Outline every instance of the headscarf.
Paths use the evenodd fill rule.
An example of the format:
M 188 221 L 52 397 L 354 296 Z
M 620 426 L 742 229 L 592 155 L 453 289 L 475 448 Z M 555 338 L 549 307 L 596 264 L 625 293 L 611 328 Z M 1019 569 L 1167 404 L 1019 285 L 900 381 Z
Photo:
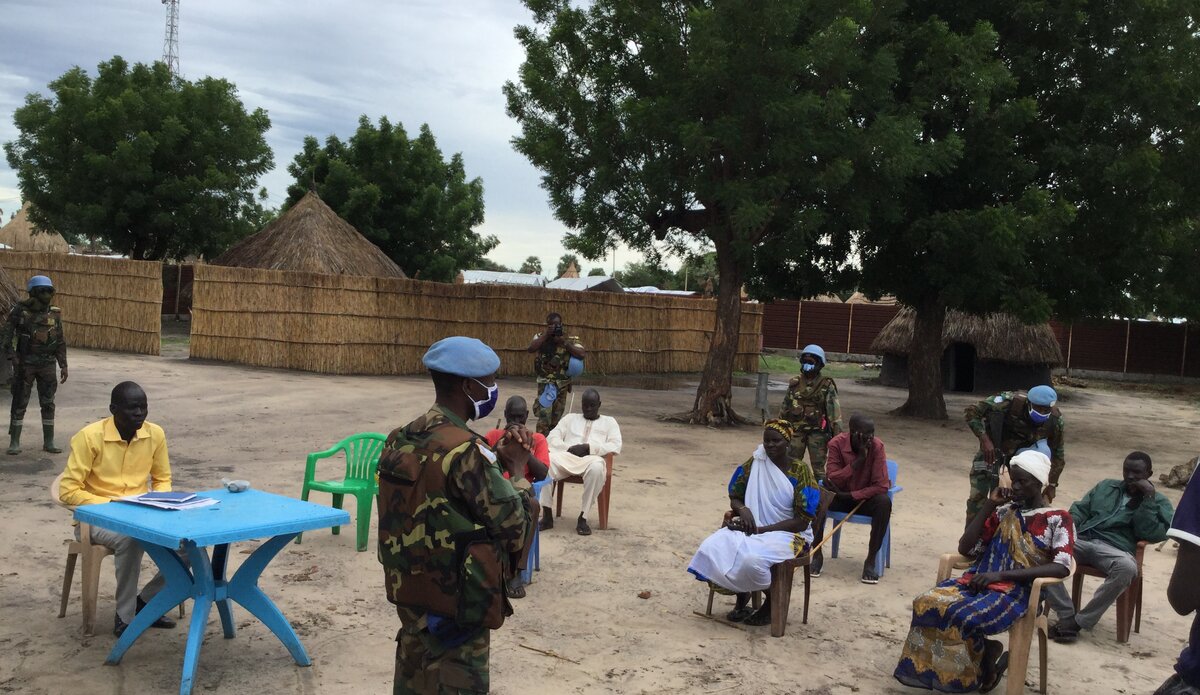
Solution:
M 1022 469 L 1037 479 L 1044 486 L 1048 484 L 1051 465 L 1050 459 L 1043 453 L 1033 450 L 1025 450 L 1010 459 L 1010 466 Z
M 782 419 L 772 419 L 764 423 L 764 429 L 771 429 L 776 431 L 782 435 L 784 439 L 790 441 L 794 435 L 794 426 L 789 421 Z

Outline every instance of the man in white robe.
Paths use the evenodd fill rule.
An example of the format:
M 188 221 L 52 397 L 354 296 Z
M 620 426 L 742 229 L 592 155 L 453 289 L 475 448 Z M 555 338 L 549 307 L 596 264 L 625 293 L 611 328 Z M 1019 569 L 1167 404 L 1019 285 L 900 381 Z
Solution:
M 550 452 L 549 478 L 556 482 L 576 474 L 583 478 L 583 490 L 576 530 L 581 535 L 591 535 L 591 529 L 587 522 L 587 515 L 597 500 L 605 484 L 607 473 L 604 455 L 620 453 L 622 445 L 620 429 L 614 418 L 600 414 L 601 399 L 599 393 L 592 387 L 584 392 L 582 399 L 582 414 L 570 413 L 564 415 L 557 425 L 547 436 Z M 543 509 L 541 530 L 553 528 L 552 502 L 555 482 L 543 487 L 540 494 L 540 503 Z

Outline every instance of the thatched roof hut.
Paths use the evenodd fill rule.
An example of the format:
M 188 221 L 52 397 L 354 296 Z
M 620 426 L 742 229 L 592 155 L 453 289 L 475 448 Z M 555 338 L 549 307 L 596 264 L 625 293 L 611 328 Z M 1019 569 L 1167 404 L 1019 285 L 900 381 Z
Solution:
M 1050 381 L 1050 368 L 1063 362 L 1061 347 L 1048 324 L 1027 325 L 1010 315 L 997 313 L 981 317 L 950 310 L 945 319 L 942 347 L 943 351 L 942 364 L 945 389 L 953 391 L 992 391 L 1029 388 Z M 872 343 L 871 351 L 884 356 L 881 382 L 886 385 L 906 387 L 908 383 L 908 367 L 907 360 L 914 329 L 914 311 L 905 307 L 885 326 Z
M 406 277 L 399 266 L 324 203 L 315 193 L 310 191 L 300 201 L 258 232 L 244 239 L 210 262 L 215 265 L 232 266 L 373 277 Z
M 27 215 L 29 204 L 25 203 L 13 219 L 0 228 L 0 242 L 15 250 L 22 251 L 28 251 L 62 253 L 70 253 L 70 247 L 61 234 L 52 230 L 48 231 L 37 229 L 29 219 Z

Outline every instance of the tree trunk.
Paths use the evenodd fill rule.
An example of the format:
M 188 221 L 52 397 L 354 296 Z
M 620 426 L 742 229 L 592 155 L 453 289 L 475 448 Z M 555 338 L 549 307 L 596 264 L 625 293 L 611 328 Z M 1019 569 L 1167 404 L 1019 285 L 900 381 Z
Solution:
M 742 275 L 728 243 L 715 242 L 719 277 L 715 323 L 709 350 L 693 408 L 688 419 L 692 424 L 721 425 L 743 424 L 747 421 L 736 414 L 732 406 L 731 379 L 737 352 L 742 308 L 740 297 Z
M 938 299 L 915 306 L 914 331 L 908 355 L 909 383 L 909 397 L 905 403 L 892 414 L 929 419 L 948 419 L 943 394 L 942 358 L 943 354 L 942 341 L 946 311 L 945 305 Z

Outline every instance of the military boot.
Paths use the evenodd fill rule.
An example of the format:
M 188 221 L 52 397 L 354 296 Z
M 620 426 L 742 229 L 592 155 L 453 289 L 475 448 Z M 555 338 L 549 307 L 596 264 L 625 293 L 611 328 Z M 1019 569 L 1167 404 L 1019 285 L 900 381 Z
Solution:
M 54 440 L 54 425 L 52 421 L 49 423 L 43 422 L 42 426 L 44 443 L 43 450 L 53 454 L 61 453 L 62 449 L 56 446 Z
M 9 432 L 10 436 L 10 443 L 6 453 L 9 455 L 16 455 L 21 453 L 20 437 L 23 424 L 16 422 L 10 424 L 10 428 Z

